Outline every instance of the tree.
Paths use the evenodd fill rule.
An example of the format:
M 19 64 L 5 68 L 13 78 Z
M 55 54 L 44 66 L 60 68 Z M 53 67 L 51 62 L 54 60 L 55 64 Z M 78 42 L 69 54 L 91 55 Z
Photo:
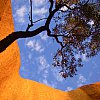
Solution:
M 81 57 L 77 58 L 75 56 L 76 54 L 80 55 L 85 54 L 88 58 L 96 55 L 100 50 L 100 9 L 98 9 L 98 7 L 100 3 L 98 2 L 89 2 L 89 0 L 83 2 L 80 0 L 59 0 L 53 1 L 55 0 L 49 0 L 50 6 L 48 10 L 49 12 L 49 14 L 47 18 L 43 18 L 33 22 L 32 17 L 32 0 L 30 0 L 30 11 L 29 15 L 30 25 L 29 23 L 25 31 L 21 31 L 13 32 L 9 35 L 0 41 L 0 52 L 2 52 L 12 43 L 16 40 L 20 38 L 26 38 L 35 36 L 44 31 L 47 31 L 47 35 L 50 37 L 54 38 L 61 48 L 57 50 L 57 52 L 54 57 L 53 60 L 54 58 L 53 66 L 56 67 L 61 67 L 61 72 L 60 70 L 61 75 L 65 78 L 69 76 L 72 77 L 75 75 L 76 75 L 77 69 L 77 67 L 81 67 L 82 65 L 82 61 Z M 34 26 L 36 22 L 38 22 L 42 20 L 46 20 L 43 26 L 40 27 L 32 31 L 30 31 L 30 28 Z M 55 23 L 53 29 L 50 29 L 50 25 L 52 19 Z

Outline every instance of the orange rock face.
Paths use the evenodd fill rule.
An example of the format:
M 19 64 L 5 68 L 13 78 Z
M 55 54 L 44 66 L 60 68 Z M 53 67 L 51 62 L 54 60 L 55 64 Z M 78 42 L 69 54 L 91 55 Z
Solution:
M 20 56 L 19 49 L 17 43 L 18 42 L 15 42 L 11 44 L 6 50 L 1 53 L 0 54 L 0 100 L 100 100 L 100 82 L 90 85 L 88 85 L 84 86 L 72 91 L 68 92 L 64 92 L 60 90 L 54 89 L 50 87 L 43 84 L 41 84 L 37 82 L 21 78 L 19 74 L 20 62 Z M 14 27 L 12 15 L 11 6 L 11 1 L 9 0 L 0 0 L 0 40 L 4 38 L 13 31 L 14 31 Z

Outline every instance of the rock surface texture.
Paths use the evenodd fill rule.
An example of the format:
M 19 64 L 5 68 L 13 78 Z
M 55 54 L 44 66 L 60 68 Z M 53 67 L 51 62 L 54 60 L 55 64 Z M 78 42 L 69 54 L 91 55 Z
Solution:
M 1 53 L 0 54 L 0 100 L 100 100 L 100 82 L 98 82 L 94 84 L 83 86 L 75 90 L 73 90 L 69 92 L 64 92 L 60 90 L 54 89 L 50 87 L 43 84 L 41 84 L 37 82 L 21 78 L 19 74 L 20 62 L 20 55 L 18 46 L 16 41 L 10 45 L 6 50 Z M 14 27 L 12 15 L 11 5 L 11 1 L 9 0 L 0 0 L 0 40 L 4 38 L 9 34 L 14 31 Z

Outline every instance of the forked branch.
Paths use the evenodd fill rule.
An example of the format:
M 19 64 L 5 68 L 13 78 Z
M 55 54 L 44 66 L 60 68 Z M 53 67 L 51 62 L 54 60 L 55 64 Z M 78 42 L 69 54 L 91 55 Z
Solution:
M 35 23 L 41 20 L 44 20 L 42 19 L 41 19 L 35 22 L 33 22 L 32 17 L 32 0 L 30 0 L 30 9 L 31 7 L 30 11 L 29 20 L 30 20 L 30 24 L 28 24 L 28 26 L 26 30 L 27 31 L 21 31 L 13 32 L 6 37 L 4 39 L 0 40 L 0 54 L 2 52 L 11 44 L 16 40 L 20 38 L 26 38 L 35 36 L 44 31 L 47 31 L 49 28 L 50 23 L 52 18 L 57 11 L 63 6 L 61 5 L 59 6 L 52 11 L 53 5 L 53 0 L 50 1 L 51 3 L 49 10 L 50 12 L 48 17 L 43 19 L 47 19 L 45 25 L 38 28 L 32 31 L 29 31 L 29 30 L 33 25 L 33 23 Z

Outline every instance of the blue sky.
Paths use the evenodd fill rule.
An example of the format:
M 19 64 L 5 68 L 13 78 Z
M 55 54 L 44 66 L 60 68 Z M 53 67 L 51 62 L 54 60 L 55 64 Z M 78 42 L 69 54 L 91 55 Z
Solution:
M 72 78 L 63 79 L 60 75 L 59 72 L 60 69 L 56 68 L 53 68 L 52 64 L 53 60 L 53 56 L 56 52 L 56 51 L 59 47 L 59 45 L 51 38 L 46 35 L 46 32 L 43 32 L 37 36 L 31 38 L 23 39 L 19 39 L 18 42 L 20 50 L 21 58 L 21 62 L 20 73 L 21 77 L 39 82 L 50 86 L 61 90 L 68 91 L 74 89 L 83 85 L 93 83 L 99 81 L 100 81 L 100 61 L 99 63 L 100 56 L 99 54 L 96 56 L 90 59 L 88 59 L 84 56 L 86 55 L 82 55 L 83 63 L 84 63 L 84 67 L 78 69 L 77 75 Z M 13 15 L 14 19 L 15 31 L 22 30 L 26 30 L 26 28 L 29 22 L 28 18 L 29 10 L 29 0 L 12 0 Z M 48 14 L 48 7 L 49 5 L 48 0 L 33 0 L 33 21 L 37 20 L 37 19 L 46 17 Z M 41 21 L 34 26 L 33 29 L 42 25 L 44 21 Z M 51 26 L 52 28 L 52 23 Z

